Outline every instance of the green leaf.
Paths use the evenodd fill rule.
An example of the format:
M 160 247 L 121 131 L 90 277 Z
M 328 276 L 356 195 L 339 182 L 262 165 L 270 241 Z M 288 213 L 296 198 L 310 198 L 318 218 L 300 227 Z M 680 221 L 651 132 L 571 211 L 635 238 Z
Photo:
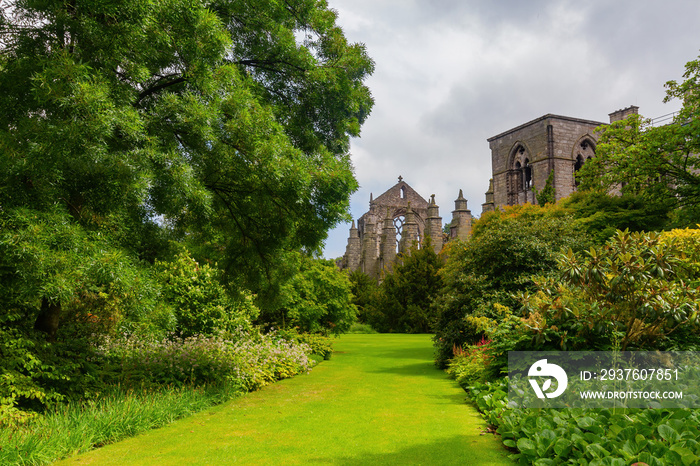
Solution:
M 591 444 L 586 447 L 586 452 L 590 454 L 596 458 L 604 458 L 610 455 L 608 451 L 598 444 Z
M 536 447 L 535 443 L 531 440 L 524 437 L 517 440 L 517 447 L 521 453 L 528 455 L 534 455 L 535 453 Z
M 677 442 L 680 436 L 677 431 L 672 427 L 667 424 L 662 424 L 657 427 L 658 434 L 665 440 L 672 443 Z

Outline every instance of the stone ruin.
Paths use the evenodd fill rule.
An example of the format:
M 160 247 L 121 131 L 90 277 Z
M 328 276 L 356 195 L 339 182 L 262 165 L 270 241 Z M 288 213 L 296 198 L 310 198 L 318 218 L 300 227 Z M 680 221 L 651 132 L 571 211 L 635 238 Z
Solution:
M 453 238 L 467 239 L 471 230 L 472 217 L 461 189 L 455 204 L 452 221 L 449 226 L 449 234 L 443 233 L 442 219 L 433 194 L 428 202 L 399 176 L 398 183 L 376 198 L 370 195 L 369 210 L 357 220 L 357 224 L 353 221 L 345 253 L 339 263 L 340 269 L 359 270 L 378 280 L 386 273 L 390 271 L 397 255 L 409 253 L 412 246 L 421 247 L 428 236 L 436 253 L 440 252 L 446 242 Z

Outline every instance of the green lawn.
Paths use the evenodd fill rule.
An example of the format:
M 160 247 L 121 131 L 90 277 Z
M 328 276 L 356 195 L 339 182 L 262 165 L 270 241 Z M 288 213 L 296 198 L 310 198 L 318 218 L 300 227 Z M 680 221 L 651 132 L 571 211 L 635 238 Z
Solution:
M 430 335 L 378 335 L 345 335 L 335 341 L 333 358 L 314 368 L 311 374 L 283 381 L 168 426 L 78 457 L 69 458 L 62 464 L 142 464 L 146 465 L 181 464 L 300 464 L 319 463 L 349 465 L 383 464 L 472 465 L 511 464 L 500 442 L 490 434 L 481 435 L 485 425 L 475 410 L 464 403 L 465 393 L 432 364 L 432 349 Z

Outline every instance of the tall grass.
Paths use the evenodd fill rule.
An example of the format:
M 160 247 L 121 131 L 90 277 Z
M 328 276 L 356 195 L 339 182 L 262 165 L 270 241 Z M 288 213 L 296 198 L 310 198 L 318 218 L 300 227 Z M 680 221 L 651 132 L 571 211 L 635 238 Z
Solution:
M 316 362 L 308 357 L 312 350 L 308 344 L 284 339 L 275 332 L 264 334 L 255 331 L 228 336 L 194 336 L 183 339 L 168 339 L 152 341 L 125 336 L 114 340 L 105 340 L 96 351 L 97 362 L 101 363 L 103 377 L 112 384 L 107 396 L 57 406 L 15 428 L 5 428 L 0 431 L 0 464 L 38 465 L 48 463 L 67 456 L 120 440 L 163 425 L 231 398 L 240 393 L 252 391 L 281 379 L 309 371 Z
M 0 430 L 0 465 L 44 465 L 65 457 L 126 438 L 169 423 L 230 399 L 242 392 L 237 384 L 227 384 L 209 388 L 184 387 L 153 390 L 125 390 L 117 387 L 109 394 L 98 399 L 59 406 L 19 428 Z

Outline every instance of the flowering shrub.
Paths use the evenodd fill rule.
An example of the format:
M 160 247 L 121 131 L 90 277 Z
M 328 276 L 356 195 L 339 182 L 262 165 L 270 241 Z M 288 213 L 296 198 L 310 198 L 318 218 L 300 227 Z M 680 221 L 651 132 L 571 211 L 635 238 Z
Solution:
M 448 362 L 448 367 L 446 372 L 459 383 L 462 387 L 466 388 L 476 382 L 480 382 L 485 380 L 491 357 L 488 353 L 489 345 L 492 342 L 484 337 L 475 345 L 465 345 L 466 349 L 455 347 L 453 350 L 455 357 Z
M 333 342 L 331 337 L 316 333 L 299 333 L 296 328 L 280 330 L 278 334 L 287 340 L 308 345 L 312 355 L 315 355 L 325 360 L 329 360 L 333 352 Z
M 287 378 L 309 370 L 314 362 L 307 357 L 311 353 L 310 346 L 282 339 L 275 333 L 261 334 L 257 332 L 239 332 L 238 334 L 218 335 L 196 335 L 182 339 L 166 339 L 158 341 L 149 341 L 131 337 L 116 340 L 106 339 L 101 345 L 98 353 L 110 363 L 112 380 L 128 386 L 149 384 L 194 385 L 214 384 L 227 382 L 237 384 L 245 391 L 254 390 L 280 379 Z

